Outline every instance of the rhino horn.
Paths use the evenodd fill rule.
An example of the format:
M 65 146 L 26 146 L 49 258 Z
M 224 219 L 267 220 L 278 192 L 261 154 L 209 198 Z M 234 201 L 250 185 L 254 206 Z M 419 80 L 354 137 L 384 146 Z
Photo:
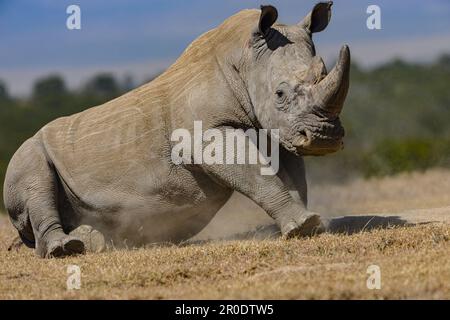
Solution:
M 329 74 L 325 77 L 317 84 L 312 87 L 312 96 L 316 104 L 324 109 L 328 112 L 337 116 L 341 112 L 349 87 L 350 65 L 350 51 L 347 45 L 346 45 L 341 48 L 339 59 L 336 64 Z

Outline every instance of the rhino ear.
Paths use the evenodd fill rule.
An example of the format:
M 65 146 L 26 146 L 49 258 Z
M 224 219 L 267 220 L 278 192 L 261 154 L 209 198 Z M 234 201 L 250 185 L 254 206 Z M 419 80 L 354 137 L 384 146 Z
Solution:
M 331 18 L 331 8 L 333 4 L 332 0 L 327 2 L 321 2 L 315 5 L 313 9 L 304 20 L 300 22 L 299 26 L 305 29 L 310 33 L 314 33 L 323 31 L 328 25 Z
M 264 36 L 276 21 L 278 17 L 278 12 L 276 8 L 270 5 L 264 6 L 265 5 L 261 6 L 261 14 L 258 27 L 258 33 L 263 36 Z

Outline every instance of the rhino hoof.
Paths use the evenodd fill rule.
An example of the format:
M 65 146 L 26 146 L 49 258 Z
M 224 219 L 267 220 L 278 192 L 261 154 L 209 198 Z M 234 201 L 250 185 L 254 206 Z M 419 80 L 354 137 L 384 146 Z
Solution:
M 51 242 L 48 246 L 47 251 L 46 258 L 61 258 L 74 255 L 81 254 L 85 253 L 85 248 L 84 243 L 80 240 L 74 237 L 68 236 L 61 240 L 56 240 Z
M 105 251 L 106 247 L 106 242 L 104 237 L 102 233 L 90 226 L 86 225 L 82 225 L 71 232 L 70 235 L 74 236 L 82 240 L 83 243 L 87 252 L 98 253 Z
M 316 214 L 308 214 L 303 218 L 301 223 L 295 222 L 293 221 L 288 223 L 283 229 L 283 238 L 287 239 L 312 236 L 324 232 L 324 227 L 322 223 L 320 215 Z

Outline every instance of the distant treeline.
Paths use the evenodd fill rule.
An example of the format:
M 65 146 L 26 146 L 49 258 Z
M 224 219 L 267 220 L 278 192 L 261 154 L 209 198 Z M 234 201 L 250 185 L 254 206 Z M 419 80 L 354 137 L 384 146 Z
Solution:
M 308 164 L 313 176 L 326 179 L 342 179 L 354 176 L 363 176 L 367 177 L 393 174 L 404 171 L 422 170 L 436 166 L 450 167 L 450 55 L 445 55 L 433 63 L 427 64 L 414 64 L 396 60 L 373 69 L 365 70 L 353 64 L 351 78 L 351 87 L 342 117 L 347 133 L 345 150 L 329 157 L 308 159 Z M 35 134 L 43 125 L 56 118 L 75 113 L 105 102 L 123 94 L 134 87 L 132 80 L 118 81 L 112 74 L 99 74 L 88 81 L 81 89 L 71 91 L 66 85 L 64 79 L 57 75 L 53 75 L 37 80 L 34 85 L 32 94 L 27 98 L 15 98 L 8 93 L 7 84 L 0 80 L 0 195 L 7 165 L 12 155 L 24 141 Z

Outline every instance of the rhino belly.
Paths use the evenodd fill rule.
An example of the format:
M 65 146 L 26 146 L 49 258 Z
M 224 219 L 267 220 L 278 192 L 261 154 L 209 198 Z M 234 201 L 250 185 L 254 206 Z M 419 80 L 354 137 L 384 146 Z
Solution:
M 222 195 L 221 197 L 206 199 L 199 203 L 187 203 L 183 206 L 151 202 L 144 205 L 126 207 L 119 210 L 109 212 L 105 211 L 99 216 L 99 212 L 84 212 L 81 224 L 85 224 L 90 225 L 99 230 L 117 245 L 134 245 L 138 246 L 147 244 L 165 242 L 179 242 L 187 240 L 201 231 L 212 219 L 219 210 L 229 198 Z
M 76 221 L 71 224 L 75 227 L 82 224 L 90 225 L 100 231 L 116 245 L 143 245 L 151 243 L 185 241 L 200 232 L 210 221 L 231 196 L 232 191 L 211 181 L 200 180 L 196 179 L 182 185 L 174 185 L 170 183 L 163 187 L 145 194 L 131 194 L 125 191 L 115 190 L 108 190 L 98 191 L 87 202 L 81 203 L 79 197 L 72 197 L 68 194 L 67 199 L 69 203 L 64 211 L 64 216 L 70 216 L 67 221 Z M 66 208 L 71 206 L 72 210 Z

